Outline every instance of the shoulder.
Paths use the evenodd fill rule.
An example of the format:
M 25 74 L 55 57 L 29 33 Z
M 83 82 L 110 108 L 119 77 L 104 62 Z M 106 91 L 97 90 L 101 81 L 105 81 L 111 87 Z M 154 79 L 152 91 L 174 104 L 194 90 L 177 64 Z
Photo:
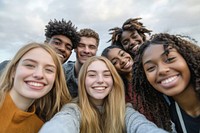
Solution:
M 69 103 L 65 105 L 64 105 L 61 110 L 56 114 L 55 115 L 50 121 L 46 122 L 42 128 L 41 127 L 40 133 L 47 133 L 45 132 L 52 133 L 61 132 L 70 133 L 74 133 L 79 132 L 80 128 L 80 113 L 78 105 L 74 103 Z

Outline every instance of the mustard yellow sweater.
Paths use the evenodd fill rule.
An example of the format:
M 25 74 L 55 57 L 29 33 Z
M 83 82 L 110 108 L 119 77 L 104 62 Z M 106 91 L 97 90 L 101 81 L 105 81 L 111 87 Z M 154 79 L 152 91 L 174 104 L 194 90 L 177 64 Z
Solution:
M 0 133 L 37 133 L 43 124 L 43 121 L 39 119 L 37 115 L 35 113 L 35 106 L 32 107 L 31 112 L 25 112 L 17 108 L 13 101 L 12 100 L 9 94 L 7 94 L 4 102 L 1 108 L 0 109 Z

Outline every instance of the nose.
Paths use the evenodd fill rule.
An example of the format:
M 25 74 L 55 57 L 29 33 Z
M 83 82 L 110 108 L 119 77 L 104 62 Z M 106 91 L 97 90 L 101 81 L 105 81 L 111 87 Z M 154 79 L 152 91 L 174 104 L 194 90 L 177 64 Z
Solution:
M 66 49 L 65 44 L 63 43 L 57 47 L 61 52 L 64 52 Z
M 102 84 L 104 80 L 103 79 L 103 75 L 99 75 L 97 81 L 99 84 Z
M 37 67 L 34 71 L 33 73 L 33 77 L 37 79 L 42 79 L 44 74 L 43 75 L 43 71 L 42 68 Z
M 120 61 L 120 65 L 124 65 L 126 63 L 126 59 L 125 58 L 121 58 Z
M 163 64 L 160 64 L 158 67 L 158 69 L 159 75 L 163 75 L 167 74 L 170 70 L 170 69 L 167 65 Z
M 90 50 L 89 47 L 86 46 L 84 49 L 85 54 L 86 53 L 89 53 Z

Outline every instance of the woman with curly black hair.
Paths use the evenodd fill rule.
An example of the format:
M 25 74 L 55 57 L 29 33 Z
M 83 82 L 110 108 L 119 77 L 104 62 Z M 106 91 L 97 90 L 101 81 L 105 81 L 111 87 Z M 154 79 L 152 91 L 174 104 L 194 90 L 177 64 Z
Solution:
M 122 26 L 122 28 L 117 27 L 110 29 L 112 36 L 110 40 L 108 40 L 112 42 L 112 44 L 116 44 L 121 45 L 124 49 L 124 50 L 130 54 L 134 57 L 135 53 L 135 52 L 139 47 L 142 43 L 143 44 L 145 40 L 146 42 L 146 33 L 149 34 L 150 34 L 151 30 L 146 29 L 144 25 L 143 27 L 143 23 L 139 22 L 138 20 L 142 19 L 140 18 L 131 18 L 127 20 L 126 20 Z
M 136 88 L 138 93 L 142 96 L 143 100 L 142 100 L 146 110 L 150 112 L 154 116 L 157 126 L 165 129 L 171 132 L 171 119 L 175 124 L 177 132 L 199 133 L 200 129 L 200 64 L 200 47 L 191 42 L 185 40 L 178 36 L 172 35 L 165 33 L 159 33 L 161 34 L 156 34 L 151 37 L 150 41 L 145 42 L 139 49 L 139 51 L 137 52 L 133 68 L 133 78 L 134 88 Z

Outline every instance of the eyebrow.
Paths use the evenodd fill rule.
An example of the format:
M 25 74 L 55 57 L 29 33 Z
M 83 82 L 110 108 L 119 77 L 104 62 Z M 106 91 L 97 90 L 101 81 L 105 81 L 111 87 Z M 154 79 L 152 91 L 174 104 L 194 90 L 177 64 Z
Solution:
M 28 61 L 32 62 L 37 63 L 37 61 L 32 59 L 25 59 L 21 61 L 23 62 Z M 56 66 L 55 65 L 47 64 L 44 66 L 52 67 L 56 69 Z

